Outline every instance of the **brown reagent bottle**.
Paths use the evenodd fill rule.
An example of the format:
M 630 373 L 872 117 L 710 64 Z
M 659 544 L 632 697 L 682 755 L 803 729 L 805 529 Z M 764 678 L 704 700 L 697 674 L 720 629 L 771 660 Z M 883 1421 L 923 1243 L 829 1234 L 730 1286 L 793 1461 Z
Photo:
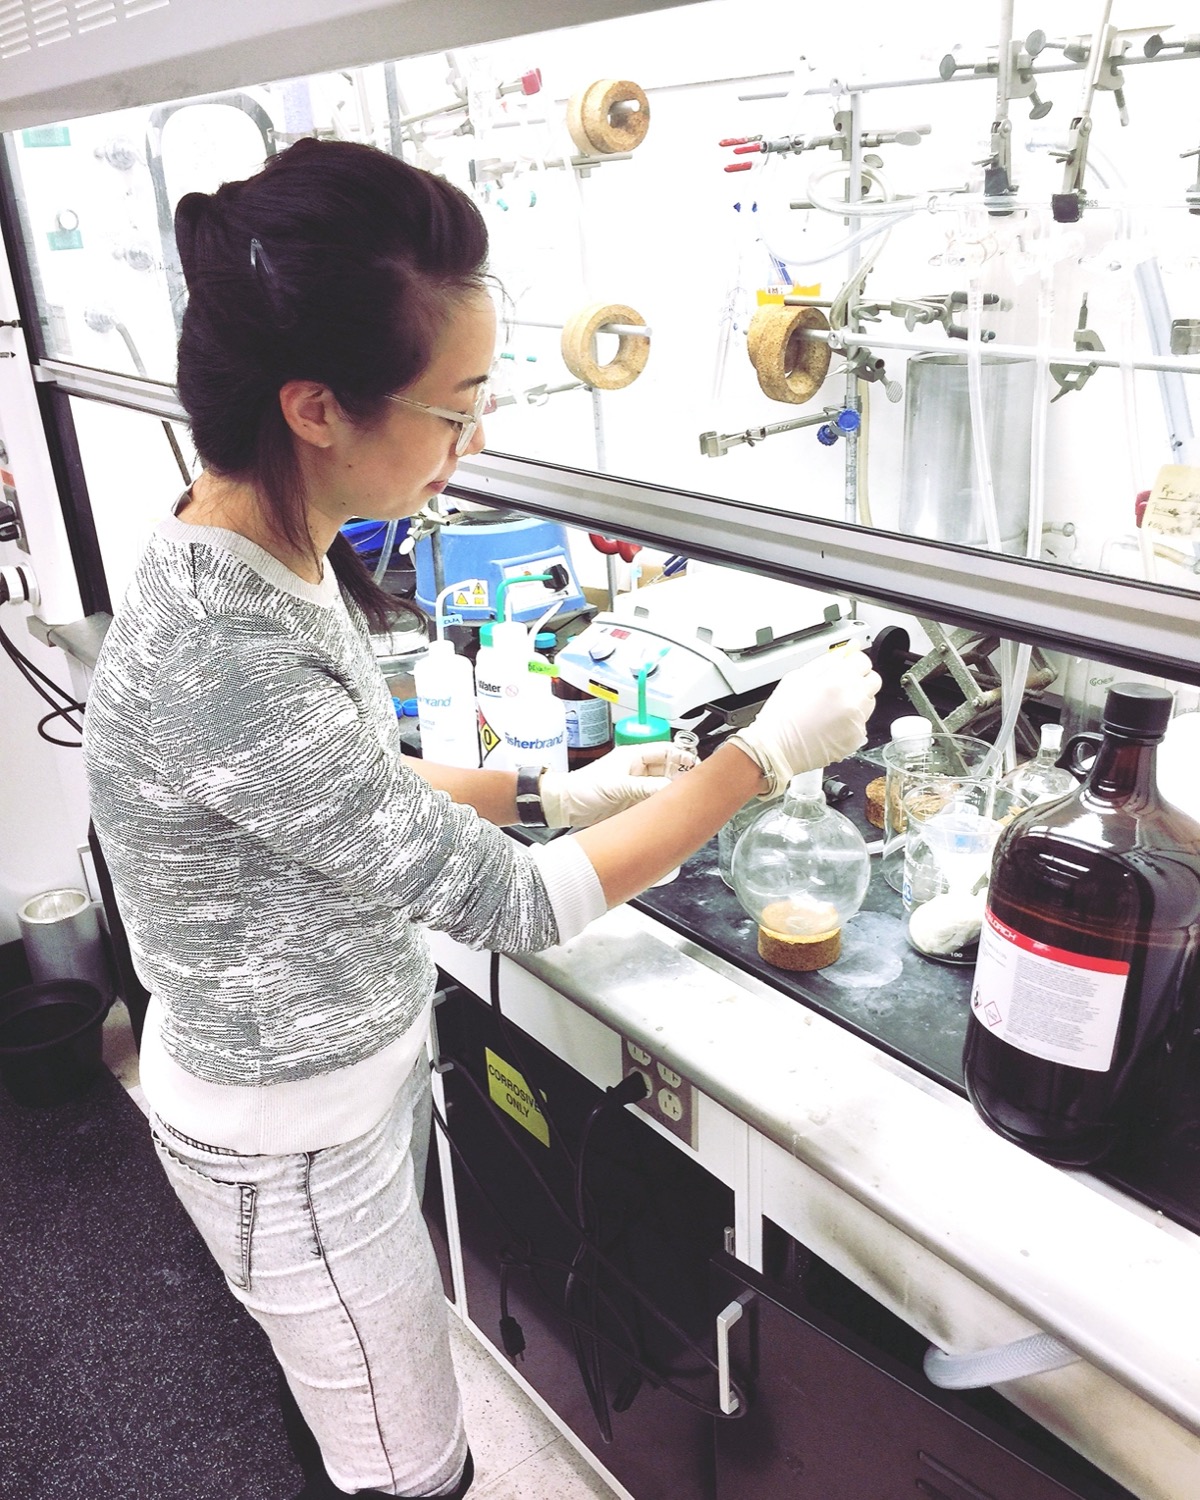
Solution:
M 1002 835 L 996 849 L 974 985 L 964 1061 L 967 1089 L 978 1112 L 999 1133 L 1056 1165 L 1083 1166 L 1096 1162 L 1118 1144 L 1153 1131 L 1169 1115 L 1172 1093 L 1186 1086 L 1182 1062 L 1196 1026 L 1200 972 L 1200 825 L 1161 799 L 1155 781 L 1155 753 L 1171 717 L 1172 695 L 1151 685 L 1123 683 L 1110 688 L 1095 760 L 1084 784 L 1061 800 L 1022 813 Z M 1078 757 L 1080 736 L 1067 749 Z

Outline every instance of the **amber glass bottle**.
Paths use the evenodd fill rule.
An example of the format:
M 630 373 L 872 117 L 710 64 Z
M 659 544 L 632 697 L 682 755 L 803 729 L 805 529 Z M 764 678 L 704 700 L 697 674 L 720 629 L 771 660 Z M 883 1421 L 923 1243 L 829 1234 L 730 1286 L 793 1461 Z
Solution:
M 1059 802 L 1030 809 L 1016 818 L 997 843 L 973 991 L 964 1063 L 969 1096 L 982 1117 L 1001 1134 L 1055 1164 L 1081 1166 L 1096 1162 L 1118 1144 L 1155 1128 L 1169 1111 L 1172 1091 L 1185 1086 L 1178 1065 L 1197 1023 L 1200 952 L 1200 825 L 1160 798 L 1155 781 L 1155 751 L 1171 717 L 1172 695 L 1152 686 L 1127 683 L 1110 688 L 1096 757 L 1083 787 Z

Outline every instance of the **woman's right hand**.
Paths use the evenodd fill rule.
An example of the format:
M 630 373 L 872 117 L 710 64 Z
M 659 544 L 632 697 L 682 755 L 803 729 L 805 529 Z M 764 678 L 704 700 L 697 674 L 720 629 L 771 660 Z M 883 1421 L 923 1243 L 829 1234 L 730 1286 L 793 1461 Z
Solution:
M 767 796 L 781 792 L 793 775 L 823 767 L 852 753 L 866 741 L 866 725 L 882 682 L 865 653 L 858 649 L 836 648 L 784 675 L 751 724 L 729 738 L 757 763 L 768 780 Z

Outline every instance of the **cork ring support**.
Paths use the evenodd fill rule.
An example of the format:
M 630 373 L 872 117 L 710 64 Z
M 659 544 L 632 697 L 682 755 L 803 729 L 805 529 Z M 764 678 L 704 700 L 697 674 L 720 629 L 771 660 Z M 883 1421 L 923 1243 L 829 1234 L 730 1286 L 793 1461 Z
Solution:
M 650 124 L 650 107 L 646 95 L 638 85 L 628 80 L 603 79 L 593 83 L 570 99 L 567 110 L 567 129 L 576 147 L 583 155 L 603 155 L 633 151 L 645 138 Z
M 649 338 L 621 333 L 616 354 L 610 363 L 601 366 L 595 357 L 593 342 L 598 331 L 607 324 L 645 326 L 645 321 L 632 307 L 617 304 L 587 306 L 570 318 L 562 329 L 561 348 L 564 363 L 575 378 L 596 389 L 609 391 L 621 389 L 629 385 L 641 374 L 649 357 Z
M 831 356 L 828 344 L 821 340 L 806 337 L 806 330 L 828 329 L 828 321 L 820 310 L 812 306 L 791 307 L 776 303 L 762 306 L 754 313 L 748 333 L 748 352 L 762 390 L 771 399 L 792 404 L 802 404 L 812 399 L 820 388 L 828 372 Z

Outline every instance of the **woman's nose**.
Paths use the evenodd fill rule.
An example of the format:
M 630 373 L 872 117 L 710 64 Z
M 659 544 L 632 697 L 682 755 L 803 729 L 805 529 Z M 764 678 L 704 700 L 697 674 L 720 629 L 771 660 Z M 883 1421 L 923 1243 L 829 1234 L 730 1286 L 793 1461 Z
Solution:
M 464 452 L 464 456 L 478 453 L 482 451 L 486 445 L 484 427 L 481 420 Z

